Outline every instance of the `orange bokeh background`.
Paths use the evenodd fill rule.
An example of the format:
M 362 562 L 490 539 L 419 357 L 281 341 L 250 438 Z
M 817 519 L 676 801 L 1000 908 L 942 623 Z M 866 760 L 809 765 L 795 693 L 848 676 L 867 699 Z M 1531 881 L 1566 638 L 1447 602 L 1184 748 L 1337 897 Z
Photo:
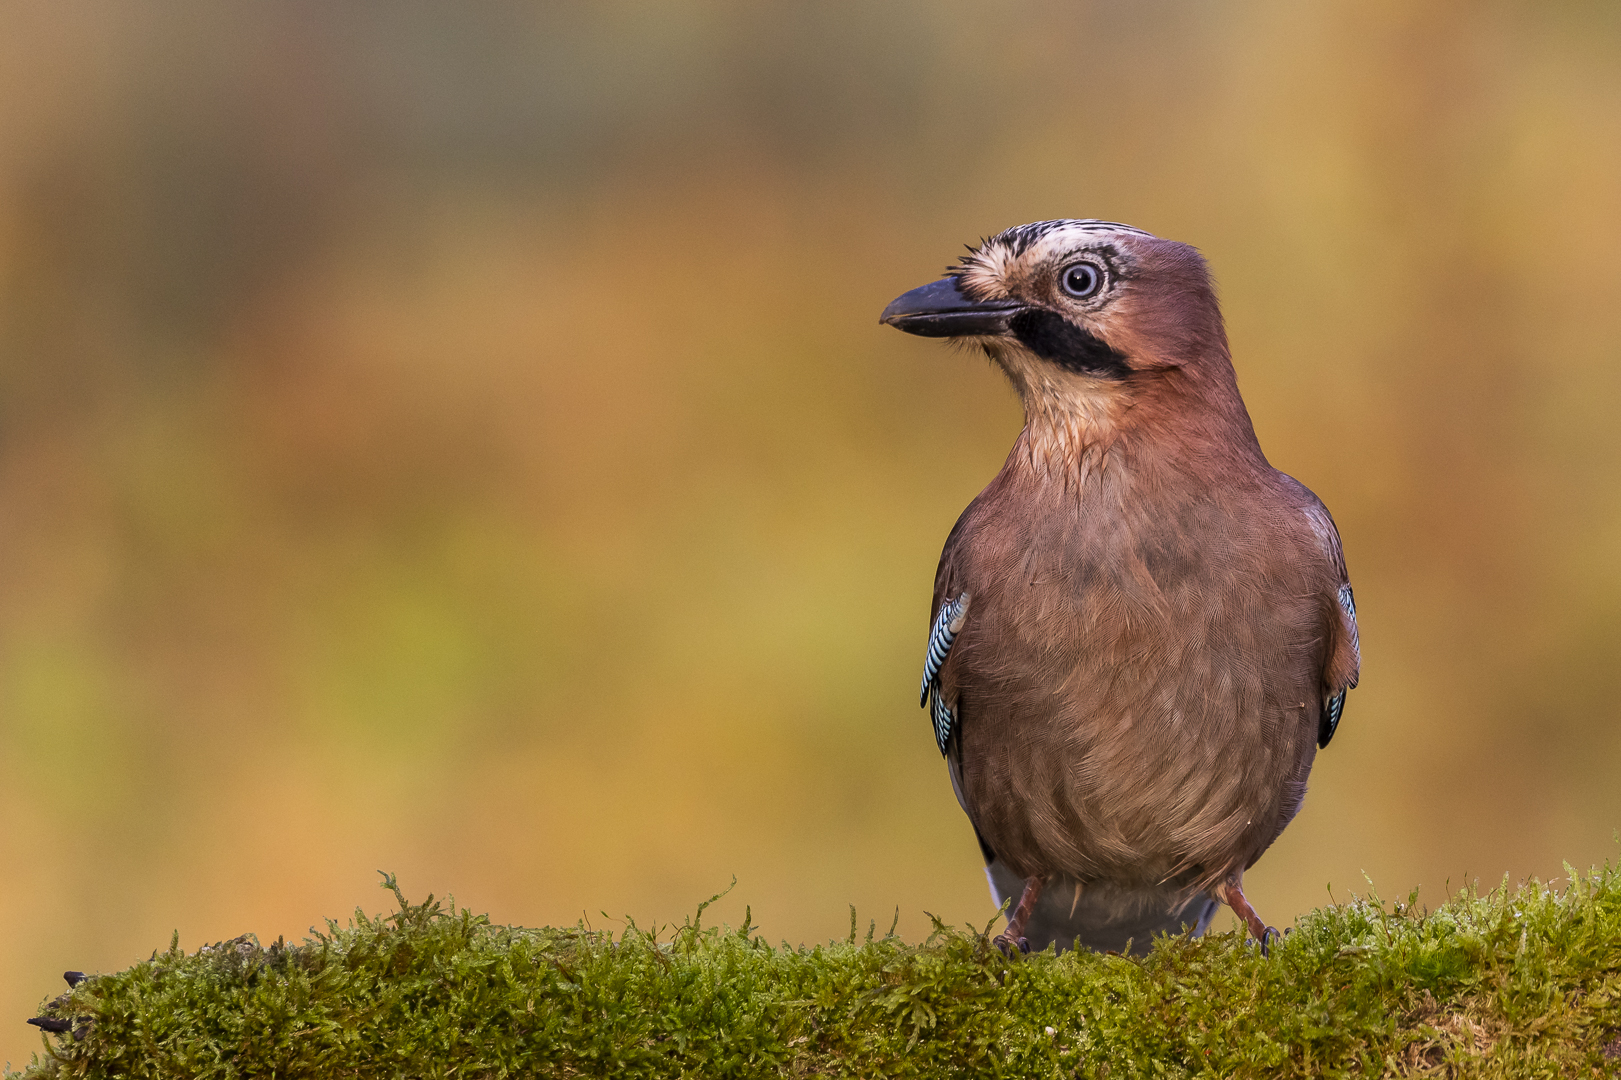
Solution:
M 964 244 L 1010 224 L 1064 215 L 1117 219 L 1199 245 L 1219 279 L 1243 391 L 1269 457 L 1322 495 L 1341 526 L 1361 613 L 1365 673 L 1298 820 L 1249 876 L 1251 899 L 1274 922 L 1367 885 L 1438 902 L 1450 886 L 1561 873 L 1615 856 L 1621 747 L 1614 690 L 1621 633 L 1621 18 L 1613 4 L 1325 3 L 716 3 L 657 5 L 15 4 L 0 11 L 0 852 L 0 1058 L 22 1066 L 39 1037 L 22 1023 L 66 968 L 115 971 L 179 936 L 186 949 L 243 932 L 296 937 L 326 916 L 387 907 L 375 869 L 515 924 L 678 920 L 736 877 L 718 917 L 795 942 L 843 934 L 849 907 L 921 937 L 930 911 L 955 923 L 992 917 L 974 845 L 915 701 L 935 558 L 954 517 L 998 467 L 1021 422 L 1015 398 L 986 362 L 876 325 L 885 302 L 936 275 Z

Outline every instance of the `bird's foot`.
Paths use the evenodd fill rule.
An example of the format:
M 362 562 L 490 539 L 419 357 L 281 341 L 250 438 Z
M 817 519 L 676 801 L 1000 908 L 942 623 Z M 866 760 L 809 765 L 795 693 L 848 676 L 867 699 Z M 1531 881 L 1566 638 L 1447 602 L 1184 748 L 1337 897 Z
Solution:
M 992 940 L 992 944 L 1005 956 L 1011 956 L 1015 950 L 1021 954 L 1030 954 L 1031 948 L 1026 937 L 1011 938 L 1006 934 L 998 934 Z
M 1040 875 L 1027 878 L 1019 900 L 1009 918 L 1006 931 L 993 939 L 993 943 L 1006 956 L 1011 956 L 1014 949 L 1025 955 L 1031 951 L 1029 943 L 1024 936 L 1024 931 L 1033 913 L 1047 879 Z
M 1271 944 L 1282 939 L 1276 928 L 1268 925 L 1262 920 L 1244 896 L 1240 885 L 1236 877 L 1219 885 L 1214 891 L 1217 898 L 1226 903 L 1245 924 L 1252 938 L 1258 943 L 1263 957 L 1269 956 Z

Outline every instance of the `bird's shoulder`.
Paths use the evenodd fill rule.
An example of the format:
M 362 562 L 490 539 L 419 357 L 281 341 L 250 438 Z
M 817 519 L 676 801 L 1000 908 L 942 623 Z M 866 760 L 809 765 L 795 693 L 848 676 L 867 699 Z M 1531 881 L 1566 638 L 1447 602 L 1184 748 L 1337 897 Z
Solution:
M 1007 557 L 1022 544 L 1020 518 L 1028 524 L 1032 515 L 1006 512 L 1018 496 L 1006 470 L 995 477 L 962 511 L 946 538 L 937 569 L 931 612 L 932 619 L 946 601 L 958 595 L 984 575 L 983 564 Z
M 1323 681 L 1330 695 L 1320 741 L 1322 747 L 1331 739 L 1343 708 L 1345 691 L 1357 685 L 1360 677 L 1360 637 L 1355 600 L 1337 527 L 1325 504 L 1302 483 L 1278 471 L 1278 488 L 1305 523 L 1309 535 L 1301 543 L 1315 555 L 1322 585 L 1320 592 L 1329 628 L 1327 653 L 1324 666 Z
M 1340 536 L 1332 515 L 1322 500 L 1304 484 L 1288 474 L 1271 469 L 1270 484 L 1276 503 L 1274 520 L 1281 529 L 1293 538 L 1295 547 L 1307 558 L 1318 563 L 1332 580 L 1331 584 L 1336 590 L 1349 580 Z

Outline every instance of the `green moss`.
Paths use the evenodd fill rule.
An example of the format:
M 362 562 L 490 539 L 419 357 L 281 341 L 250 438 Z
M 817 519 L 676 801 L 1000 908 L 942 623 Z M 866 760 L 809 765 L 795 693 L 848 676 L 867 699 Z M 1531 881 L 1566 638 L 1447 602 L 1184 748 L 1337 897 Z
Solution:
M 1621 875 L 1608 867 L 1557 889 L 1536 884 L 1457 896 L 1435 911 L 1369 898 L 1312 912 L 1266 959 L 1236 934 L 1162 940 L 1145 960 L 1084 953 L 1004 958 L 984 933 L 937 927 L 922 945 L 852 929 L 849 940 L 810 947 L 772 946 L 750 930 L 702 927 L 702 913 L 664 938 L 632 926 L 619 937 L 585 928 L 512 929 L 433 900 L 409 905 L 390 877 L 400 910 L 384 918 L 364 915 L 295 946 L 237 939 L 185 954 L 176 945 L 123 972 L 90 978 L 46 1006 L 44 1015 L 73 1022 L 22 1075 L 28 1077 L 368 1077 L 466 1076 L 758 1077 L 763 1076 L 1257 1077 L 1414 1075 L 1548 1077 L 1614 1075 L 1621 1015 Z

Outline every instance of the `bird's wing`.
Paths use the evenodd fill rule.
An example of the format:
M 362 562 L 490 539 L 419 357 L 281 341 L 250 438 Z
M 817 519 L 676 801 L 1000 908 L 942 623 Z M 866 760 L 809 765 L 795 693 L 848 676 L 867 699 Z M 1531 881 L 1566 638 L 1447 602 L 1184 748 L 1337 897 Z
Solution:
M 1356 612 L 1353 594 L 1350 584 L 1346 581 L 1338 590 L 1337 599 L 1341 617 L 1341 639 L 1348 641 L 1349 651 L 1354 663 L 1348 681 L 1339 684 L 1328 696 L 1320 721 L 1318 742 L 1319 748 L 1326 747 L 1334 735 L 1342 715 L 1348 690 L 1358 684 L 1360 657 Z
M 970 597 L 965 591 L 953 599 L 941 604 L 935 618 L 929 638 L 920 692 L 920 706 L 929 706 L 931 720 L 938 748 L 945 754 L 955 720 L 953 710 L 944 699 L 940 683 L 940 673 L 946 662 L 953 644 L 967 617 Z
M 1334 735 L 1343 715 L 1347 691 L 1357 685 L 1360 668 L 1359 635 L 1354 597 L 1347 573 L 1339 534 L 1326 508 L 1313 496 L 1303 510 L 1324 554 L 1332 567 L 1335 592 L 1332 599 L 1332 617 L 1323 676 L 1324 702 L 1319 723 L 1318 747 L 1326 747 Z
M 930 707 L 930 719 L 937 746 L 946 761 L 954 795 L 972 825 L 986 865 L 993 863 L 995 854 L 980 832 L 975 815 L 965 795 L 962 774 L 962 750 L 958 711 L 961 703 L 954 690 L 944 686 L 944 669 L 952 648 L 968 617 L 970 593 L 961 592 L 954 598 L 940 602 L 931 630 L 926 656 L 919 703 Z M 942 595 L 940 588 L 951 575 L 943 565 L 937 587 L 937 595 Z

